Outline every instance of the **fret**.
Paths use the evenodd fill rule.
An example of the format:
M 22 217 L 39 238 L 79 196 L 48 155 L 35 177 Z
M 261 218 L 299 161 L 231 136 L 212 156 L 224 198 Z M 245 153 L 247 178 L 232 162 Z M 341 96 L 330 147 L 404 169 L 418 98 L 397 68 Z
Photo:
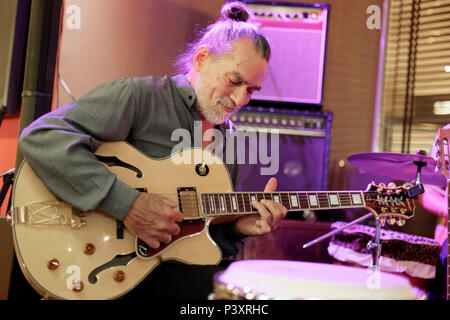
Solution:
M 323 193 L 323 192 L 321 193 L 317 193 L 317 195 L 320 209 L 321 208 L 329 208 L 330 206 L 327 193 Z
M 310 209 L 309 203 L 308 199 L 307 194 L 303 193 L 299 194 L 298 193 L 298 197 L 301 210 L 302 209 Z
M 287 208 L 288 210 L 292 210 L 291 204 L 289 199 L 289 195 L 286 193 L 280 193 L 281 199 L 281 204 Z
M 242 203 L 242 210 L 240 205 L 240 212 L 245 213 L 243 212 L 247 212 L 246 207 L 245 194 L 240 194 L 240 198 L 241 198 L 239 203 L 243 202 Z
M 233 213 L 232 207 L 231 204 L 231 195 L 230 193 L 226 193 L 225 196 L 225 203 L 227 210 L 228 213 Z
M 274 201 L 273 200 L 273 194 L 270 192 L 266 192 L 262 195 L 264 196 L 263 199 L 270 200 Z
M 351 197 L 350 199 L 350 194 L 345 192 L 343 192 L 338 194 L 339 196 L 339 200 L 342 206 L 352 206 Z
M 251 202 L 251 198 L 250 193 L 246 193 L 244 197 L 245 208 L 245 212 L 251 212 L 252 210 Z
M 207 200 L 207 196 L 206 194 L 202 194 L 202 201 L 204 213 L 206 215 L 211 213 L 209 205 Z
M 220 214 L 221 212 L 220 200 L 219 199 L 218 194 L 214 193 L 213 196 L 214 203 L 215 207 L 215 212 L 216 214 Z

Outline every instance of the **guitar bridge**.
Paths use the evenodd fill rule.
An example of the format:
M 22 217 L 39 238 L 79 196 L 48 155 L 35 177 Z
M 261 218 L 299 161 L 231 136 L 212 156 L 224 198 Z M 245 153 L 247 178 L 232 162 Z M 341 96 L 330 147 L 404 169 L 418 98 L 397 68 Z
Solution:
M 181 187 L 177 189 L 179 206 L 180 210 L 183 214 L 185 220 L 201 218 L 197 198 L 197 192 L 195 187 Z

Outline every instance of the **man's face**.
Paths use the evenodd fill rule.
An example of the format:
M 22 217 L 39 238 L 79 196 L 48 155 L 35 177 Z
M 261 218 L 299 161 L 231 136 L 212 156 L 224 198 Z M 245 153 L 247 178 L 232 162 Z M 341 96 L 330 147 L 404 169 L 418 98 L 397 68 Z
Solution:
M 206 119 L 211 123 L 220 124 L 249 102 L 253 92 L 259 90 L 262 83 L 267 72 L 268 62 L 255 51 L 253 43 L 246 39 L 233 42 L 233 49 L 222 56 L 215 57 L 208 53 L 198 68 L 198 76 L 195 83 L 195 89 L 197 97 L 196 105 L 199 110 Z

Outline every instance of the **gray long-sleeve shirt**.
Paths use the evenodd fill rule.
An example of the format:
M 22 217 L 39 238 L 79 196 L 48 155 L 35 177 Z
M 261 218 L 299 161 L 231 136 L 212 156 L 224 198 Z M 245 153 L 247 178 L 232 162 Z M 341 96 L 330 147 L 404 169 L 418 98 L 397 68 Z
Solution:
M 201 121 L 198 111 L 193 108 L 196 97 L 193 89 L 184 74 L 175 76 L 130 78 L 114 80 L 101 85 L 92 90 L 75 102 L 63 106 L 41 117 L 24 129 L 19 141 L 20 150 L 30 165 L 54 195 L 82 211 L 100 209 L 123 221 L 137 196 L 138 191 L 117 179 L 104 165 L 96 160 L 94 153 L 103 141 L 126 141 L 152 158 L 163 158 L 169 156 L 178 141 L 171 141 L 173 131 L 180 128 L 188 130 L 194 140 L 194 121 Z M 232 164 L 227 164 L 232 180 L 236 186 L 238 170 L 236 163 Z M 230 120 L 218 128 L 223 132 L 233 127 Z M 230 230 L 224 231 L 232 241 L 241 240 Z M 228 254 L 233 254 L 237 252 L 233 247 Z M 211 234 L 218 234 L 216 229 Z

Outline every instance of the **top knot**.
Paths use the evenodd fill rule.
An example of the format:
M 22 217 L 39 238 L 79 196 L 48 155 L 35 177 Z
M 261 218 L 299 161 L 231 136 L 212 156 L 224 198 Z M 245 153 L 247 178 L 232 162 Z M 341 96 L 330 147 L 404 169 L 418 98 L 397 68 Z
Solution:
M 222 8 L 221 13 L 221 14 L 224 19 L 229 19 L 237 21 L 247 21 L 249 17 L 249 14 L 246 9 L 243 3 L 239 2 L 233 2 L 225 4 Z

